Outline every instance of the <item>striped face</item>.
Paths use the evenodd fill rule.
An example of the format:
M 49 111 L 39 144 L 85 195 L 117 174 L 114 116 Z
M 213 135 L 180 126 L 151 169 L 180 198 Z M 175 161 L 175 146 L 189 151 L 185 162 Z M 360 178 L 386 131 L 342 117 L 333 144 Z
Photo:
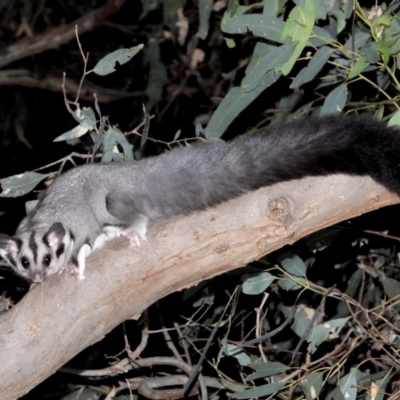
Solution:
M 4 234 L 0 234 L 0 254 L 17 273 L 28 280 L 37 283 L 41 283 L 47 278 L 61 271 L 65 265 L 70 259 L 74 242 L 69 233 L 65 229 L 61 223 L 55 223 L 48 229 L 37 229 L 27 230 L 20 233 L 13 237 Z

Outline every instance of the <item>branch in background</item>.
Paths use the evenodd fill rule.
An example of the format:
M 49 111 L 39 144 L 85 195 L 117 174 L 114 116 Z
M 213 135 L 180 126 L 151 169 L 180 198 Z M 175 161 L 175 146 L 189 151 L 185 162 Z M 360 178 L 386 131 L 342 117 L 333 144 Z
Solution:
M 52 91 L 60 93 L 61 91 L 62 77 L 49 75 L 43 78 L 35 75 L 29 70 L 20 70 L 6 70 L 0 71 L 0 86 L 16 85 Z M 89 82 L 84 82 L 80 94 L 80 100 L 93 101 L 93 93 L 96 93 L 99 102 L 104 103 L 109 103 L 122 98 L 133 97 L 144 97 L 145 91 L 125 92 L 123 90 L 109 89 L 98 86 Z M 66 77 L 66 92 L 68 95 L 75 96 L 79 87 L 79 83 Z
M 48 29 L 41 33 L 36 35 L 32 38 L 25 38 L 18 43 L 6 47 L 0 54 L 0 68 L 11 63 L 29 56 L 35 55 L 51 49 L 57 49 L 62 45 L 69 42 L 75 38 L 75 26 L 78 26 L 79 34 L 91 31 L 106 21 L 109 16 L 117 12 L 122 7 L 126 0 L 108 0 L 104 5 L 95 10 L 89 12 L 80 18 L 64 26 L 57 27 Z

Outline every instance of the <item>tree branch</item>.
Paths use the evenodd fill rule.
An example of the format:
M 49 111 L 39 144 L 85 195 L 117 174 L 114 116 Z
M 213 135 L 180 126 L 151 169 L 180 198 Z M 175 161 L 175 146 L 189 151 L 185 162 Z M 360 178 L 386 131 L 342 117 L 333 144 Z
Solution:
M 80 35 L 94 29 L 105 22 L 109 16 L 117 12 L 127 0 L 109 0 L 97 9 L 87 13 L 80 18 L 66 25 L 48 29 L 41 33 L 37 34 L 32 38 L 26 38 L 15 44 L 6 47 L 0 54 L 0 68 L 11 63 L 23 58 L 37 54 L 50 49 L 57 49 L 62 45 L 70 41 L 75 38 L 75 26 L 78 26 Z
M 18 305 L 0 317 L 0 377 L 0 391 L 3 400 L 14 399 L 21 396 L 41 382 L 83 349 L 96 342 L 121 322 L 129 318 L 137 318 L 141 312 L 157 300 L 172 292 L 191 286 L 203 280 L 244 265 L 313 232 L 341 221 L 387 205 L 399 203 L 400 197 L 390 193 L 369 178 L 336 175 L 327 177 L 310 178 L 274 185 L 243 196 L 206 211 L 160 221 L 151 225 L 148 240 L 140 249 L 130 247 L 127 240 L 122 238 L 113 241 L 89 257 L 85 283 L 66 276 L 53 277 L 41 285 L 36 285 Z

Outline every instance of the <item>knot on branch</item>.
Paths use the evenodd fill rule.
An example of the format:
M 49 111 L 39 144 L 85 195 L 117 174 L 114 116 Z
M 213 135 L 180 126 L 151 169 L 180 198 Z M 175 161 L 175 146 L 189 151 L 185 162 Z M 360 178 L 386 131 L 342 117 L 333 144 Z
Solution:
M 267 212 L 269 217 L 278 221 L 283 224 L 289 224 L 293 219 L 293 204 L 286 196 L 282 195 L 276 195 L 271 197 L 268 203 L 268 207 Z

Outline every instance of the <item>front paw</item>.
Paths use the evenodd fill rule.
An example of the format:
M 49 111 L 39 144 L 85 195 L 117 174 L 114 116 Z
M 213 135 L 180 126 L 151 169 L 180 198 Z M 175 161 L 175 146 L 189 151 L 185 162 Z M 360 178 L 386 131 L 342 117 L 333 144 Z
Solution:
M 123 235 L 125 236 L 129 239 L 131 246 L 135 246 L 139 248 L 140 248 L 141 245 L 140 240 L 142 240 L 146 242 L 147 240 L 146 236 L 142 234 L 139 232 L 130 232 Z

